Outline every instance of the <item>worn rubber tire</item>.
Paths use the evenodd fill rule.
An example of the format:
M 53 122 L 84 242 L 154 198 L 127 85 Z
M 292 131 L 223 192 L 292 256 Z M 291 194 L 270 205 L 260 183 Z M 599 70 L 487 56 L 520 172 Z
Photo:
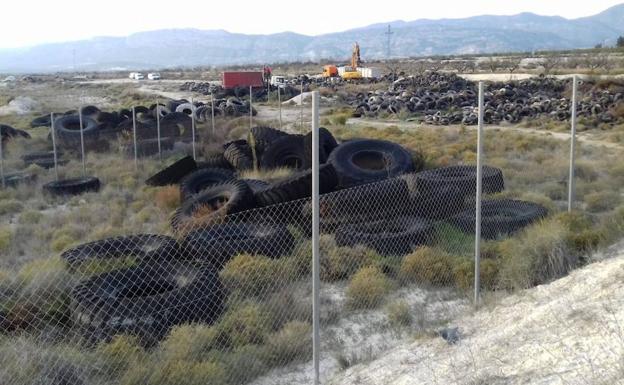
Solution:
M 220 168 L 225 169 L 234 170 L 234 168 L 230 163 L 224 156 L 222 152 L 221 154 L 216 154 L 207 156 L 204 161 L 197 162 L 198 166 L 198 169 L 211 168 Z
M 273 184 L 255 195 L 256 202 L 262 207 L 269 206 L 305 198 L 310 197 L 312 188 L 312 174 L 311 170 L 307 170 L 298 173 L 279 182 Z M 338 181 L 336 173 L 332 165 L 328 164 L 323 164 L 319 169 L 319 193 L 324 194 L 333 191 Z
M 272 143 L 276 140 L 284 136 L 289 136 L 287 133 L 271 127 L 265 126 L 255 126 L 257 127 L 252 127 L 249 133 L 247 141 L 250 143 L 255 142 L 257 156 L 261 156 L 266 148 Z
M 43 115 L 34 119 L 30 122 L 30 126 L 33 128 L 38 127 L 50 127 L 51 125 L 51 118 L 50 114 L 46 114 L 48 115 Z
M 397 176 L 414 170 L 413 160 L 410 153 L 400 145 L 389 141 L 360 139 L 345 142 L 334 149 L 327 160 L 333 165 L 339 178 L 339 185 L 344 188 L 373 182 Z
M 268 188 L 270 185 L 269 183 L 261 180 L 253 179 L 240 179 L 243 181 L 248 184 L 254 194 L 254 195 Z
M 129 257 L 134 257 L 141 263 L 150 263 L 154 261 L 167 261 L 176 259 L 179 255 L 179 247 L 177 241 L 173 238 L 164 235 L 144 234 L 109 238 L 86 243 L 80 245 L 64 251 L 61 256 L 69 269 L 73 271 L 78 267 L 93 260 L 102 260 L 121 259 Z
M 79 146 L 81 142 L 80 125 L 80 117 L 77 115 L 66 115 L 59 118 L 55 119 L 54 124 L 55 131 L 59 140 L 60 144 L 69 147 Z M 94 119 L 87 116 L 82 116 L 83 128 L 82 130 L 85 143 L 91 143 L 96 142 L 99 136 L 99 124 Z
M 113 271 L 95 276 L 81 282 L 70 293 L 72 316 L 75 325 L 88 342 L 93 344 L 103 341 L 109 341 L 114 335 L 125 334 L 136 335 L 143 346 L 152 346 L 167 335 L 172 327 L 180 324 L 201 323 L 210 324 L 216 321 L 224 310 L 225 293 L 217 272 L 211 267 L 207 265 L 201 268 L 190 281 L 184 280 L 176 280 L 174 275 L 163 269 L 150 268 L 145 266 Z
M 325 163 L 331 153 L 338 145 L 336 140 L 329 130 L 323 127 L 319 127 L 319 163 Z M 312 168 L 312 134 L 311 132 L 304 136 L 304 159 L 309 162 L 304 166 L 307 168 Z
M 234 142 L 228 145 L 224 153 L 224 157 L 231 165 L 235 170 L 242 171 L 254 168 L 253 167 L 253 161 L 251 149 L 247 144 L 243 144 Z
M 545 217 L 548 213 L 547 209 L 537 203 L 515 200 L 501 199 L 503 200 L 486 200 L 482 202 L 482 214 L 481 227 L 482 237 L 486 239 L 496 239 L 500 237 L 504 237 L 514 233 L 531 224 Z M 475 228 L 475 209 L 469 209 L 457 215 L 451 219 L 451 223 L 458 227 L 463 231 L 470 234 L 474 234 Z
M 197 164 L 191 156 L 187 156 L 175 162 L 169 166 L 148 178 L 145 183 L 150 186 L 163 186 L 176 184 L 182 180 L 186 176 L 197 170 Z
M 42 186 L 44 192 L 53 196 L 65 196 L 78 195 L 87 192 L 95 192 L 99 191 L 101 184 L 99 179 L 95 177 L 81 177 L 50 182 Z
M 270 143 L 264 150 L 259 160 L 260 168 L 267 169 L 271 169 L 283 167 L 292 168 L 300 170 L 305 168 L 312 161 L 306 159 L 304 151 L 304 138 L 300 135 L 286 135 L 288 136 L 283 136 Z
M 230 170 L 218 168 L 203 168 L 205 169 L 200 169 L 193 172 L 184 177 L 180 182 L 180 196 L 181 202 L 184 202 L 203 191 L 205 189 L 216 184 L 222 183 L 231 179 L 234 178 L 234 173 Z
M 16 187 L 22 185 L 29 184 L 37 180 L 37 175 L 23 172 L 16 172 L 14 173 L 9 173 L 4 175 L 4 183 L 5 187 Z M 2 187 L 1 183 L 0 187 Z
M 428 243 L 432 239 L 434 232 L 434 227 L 430 222 L 424 219 L 416 217 L 398 217 L 400 218 L 385 219 L 377 221 L 365 223 L 343 225 L 336 230 L 335 239 L 338 246 L 348 246 L 363 245 L 371 248 L 383 255 L 387 255 L 398 256 L 405 255 L 413 251 L 415 247 Z
M 173 229 L 181 233 L 187 233 L 198 228 L 202 228 L 220 221 L 227 220 L 225 216 L 251 209 L 255 205 L 252 191 L 245 182 L 236 180 L 229 180 L 206 188 L 202 192 L 187 200 L 182 205 L 174 214 L 171 219 L 171 224 Z M 203 207 L 209 207 L 210 211 L 202 213 L 201 211 Z
M 433 195 L 440 191 L 453 187 L 467 195 L 474 195 L 476 191 L 476 166 L 466 165 L 458 165 L 423 171 L 416 175 L 416 179 L 419 191 L 423 193 Z M 504 190 L 504 180 L 502 172 L 500 169 L 488 166 L 483 166 L 483 177 L 482 181 L 483 187 L 483 192 L 488 194 L 500 192 Z
M 229 223 L 215 225 L 206 229 L 194 231 L 185 237 L 182 243 L 182 247 L 187 258 L 209 262 L 219 269 L 223 267 L 232 257 L 243 253 L 253 255 L 260 255 L 272 258 L 277 258 L 291 253 L 295 244 L 293 236 L 285 225 L 278 225 L 243 223 Z

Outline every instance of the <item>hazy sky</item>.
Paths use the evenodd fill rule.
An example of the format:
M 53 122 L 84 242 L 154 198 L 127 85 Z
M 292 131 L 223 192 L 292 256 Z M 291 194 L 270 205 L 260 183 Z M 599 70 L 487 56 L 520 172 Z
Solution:
M 412 20 L 422 18 L 458 18 L 483 14 L 507 15 L 522 12 L 532 12 L 544 15 L 556 15 L 571 18 L 593 15 L 623 0 L 490 0 L 364 1 L 360 0 L 346 1 L 247 0 L 187 0 L 179 1 L 109 0 L 92 1 L 78 0 L 5 0 L 0 3 L 0 48 L 28 46 L 41 43 L 84 39 L 96 36 L 123 36 L 135 32 L 167 28 L 223 29 L 233 32 L 262 34 L 289 31 L 311 35 L 340 31 L 369 24 L 397 20 Z

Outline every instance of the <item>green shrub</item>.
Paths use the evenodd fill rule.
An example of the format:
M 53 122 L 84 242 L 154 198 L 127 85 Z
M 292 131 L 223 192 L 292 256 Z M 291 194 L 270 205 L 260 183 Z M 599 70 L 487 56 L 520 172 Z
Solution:
M 404 257 L 401 267 L 399 276 L 401 281 L 405 283 L 413 283 L 437 285 L 446 285 L 453 281 L 453 258 L 443 250 L 426 246 L 419 248 L 412 253 Z
M 254 256 L 242 254 L 235 257 L 227 263 L 221 272 L 220 276 L 225 287 L 231 292 L 235 291 L 243 295 L 256 295 L 261 294 L 268 290 L 274 290 L 284 283 L 284 278 L 281 274 L 280 264 L 279 260 L 275 260 L 262 256 Z
M 454 275 L 456 286 L 462 290 L 467 291 L 474 289 L 474 285 L 475 273 L 474 275 L 475 264 L 473 260 L 466 259 L 454 267 Z M 480 262 L 480 287 L 483 289 L 490 290 L 495 289 L 498 281 L 498 264 L 496 260 L 490 259 L 482 259 Z
M 218 332 L 216 328 L 201 324 L 187 324 L 177 326 L 173 328 L 165 340 L 160 343 L 161 354 L 169 360 L 197 361 L 206 359 L 210 350 L 217 347 Z
M 618 192 L 610 191 L 598 191 L 600 192 L 595 192 L 585 195 L 584 200 L 587 210 L 591 212 L 601 212 L 611 210 L 617 206 L 621 201 L 621 197 Z
M 38 224 L 41 220 L 43 218 L 43 214 L 41 212 L 32 210 L 28 210 L 21 213 L 19 220 L 20 224 Z
M 146 355 L 137 338 L 133 336 L 121 335 L 117 335 L 109 342 L 103 342 L 98 345 L 94 351 L 95 358 L 98 366 L 109 376 L 117 377 L 124 372 L 130 366 L 135 366 L 140 364 Z
M 2 226 L 1 228 L 0 226 L 0 251 L 4 251 L 8 249 L 11 244 L 12 237 L 13 235 L 10 227 L 6 226 Z
M 320 244 L 321 253 L 320 260 L 321 268 L 320 275 L 322 280 L 327 281 L 334 281 L 348 278 L 360 269 L 365 266 L 371 265 L 378 256 L 374 251 L 361 245 L 357 245 L 352 247 L 338 247 L 335 242 L 333 237 L 329 236 L 322 236 Z
M 311 349 L 312 343 L 311 339 L 312 329 L 309 323 L 298 321 L 292 321 L 285 324 L 282 329 L 268 336 L 266 347 L 267 363 L 273 366 L 282 366 L 290 362 L 304 362 L 311 358 Z
M 579 254 L 569 246 L 568 238 L 569 234 L 567 227 L 554 217 L 534 224 L 526 228 L 517 236 L 501 242 L 500 247 L 502 257 L 500 265 L 499 282 L 501 286 L 514 289 L 530 287 L 564 275 L 579 264 Z
M 264 346 L 252 345 L 247 345 L 235 348 L 228 352 L 216 355 L 214 361 L 221 362 L 226 370 L 225 379 L 228 384 L 247 384 L 260 375 L 266 372 L 268 368 L 265 362 L 266 350 Z
M 263 310 L 259 304 L 252 302 L 246 302 L 236 306 L 223 315 L 221 321 L 215 325 L 218 335 L 219 346 L 239 347 L 250 344 L 261 344 L 265 342 L 271 326 L 271 315 L 267 312 Z
M 390 289 L 390 282 L 386 276 L 376 267 L 372 266 L 368 266 L 361 269 L 353 275 L 346 291 L 348 305 L 353 308 L 373 308 L 380 304 Z
M 407 302 L 401 300 L 390 303 L 386 308 L 386 314 L 389 322 L 392 326 L 397 327 L 406 327 L 411 325 L 413 321 L 411 310 Z
M 180 360 L 175 361 L 155 362 L 150 365 L 144 366 L 138 365 L 130 368 L 125 374 L 120 383 L 124 385 L 168 385 L 172 384 L 183 385 L 227 384 L 227 375 L 226 370 L 222 364 L 208 361 L 198 362 L 191 362 Z
M 19 201 L 12 199 L 8 200 L 0 200 L 0 215 L 13 214 L 19 212 L 23 209 L 23 206 Z

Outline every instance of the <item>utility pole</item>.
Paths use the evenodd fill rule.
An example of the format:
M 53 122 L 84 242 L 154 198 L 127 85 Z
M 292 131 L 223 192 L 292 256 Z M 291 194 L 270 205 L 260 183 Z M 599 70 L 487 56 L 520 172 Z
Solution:
M 387 41 L 386 52 L 387 58 L 385 59 L 389 60 L 391 56 L 391 37 L 394 33 L 391 29 L 391 25 L 388 25 L 387 30 L 385 33 L 386 37 L 387 35 Z

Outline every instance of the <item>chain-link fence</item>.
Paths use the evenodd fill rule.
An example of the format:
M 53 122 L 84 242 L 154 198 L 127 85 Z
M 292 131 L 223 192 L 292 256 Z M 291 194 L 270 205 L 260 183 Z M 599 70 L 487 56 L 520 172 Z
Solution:
M 174 212 L 167 226 L 158 228 L 145 225 L 128 226 L 122 219 L 113 221 L 123 230 L 107 229 L 97 240 L 67 248 L 60 242 L 55 257 L 19 254 L 0 275 L 0 384 L 286 384 L 315 382 L 312 361 L 313 311 L 311 170 L 304 170 L 269 184 L 254 180 L 232 170 L 214 169 L 226 159 L 222 156 L 195 163 L 194 175 L 162 189 L 180 200 L 159 196 Z M 321 165 L 319 173 L 320 261 L 320 382 L 329 383 L 338 375 L 344 383 L 357 383 L 367 376 L 350 368 L 379 358 L 383 353 L 404 342 L 433 337 L 455 344 L 462 332 L 448 324 L 474 306 L 477 168 L 470 162 L 418 171 L 399 145 L 385 141 L 350 140 L 352 150 Z M 619 162 L 619 154 L 589 150 L 581 145 L 576 163 L 576 213 L 566 214 L 569 143 L 544 136 L 529 136 L 513 130 L 488 131 L 484 133 L 479 284 L 485 298 L 492 292 L 532 287 L 562 276 L 587 262 L 590 252 L 622 236 L 624 225 L 614 213 L 621 202 L 621 169 L 607 165 Z M 116 189 L 139 189 L 135 167 L 121 162 L 109 173 Z M 477 150 L 476 135 L 465 133 L 446 138 L 469 160 Z M 119 201 L 128 200 L 122 207 L 148 217 L 155 214 L 131 199 L 127 190 L 109 202 L 113 213 Z M 243 166 L 236 145 L 224 149 L 240 168 L 257 168 L 257 148 L 252 151 L 253 162 Z M 299 167 L 299 155 L 284 151 L 285 163 Z M 21 229 L 21 221 L 32 221 L 41 214 L 30 213 L 11 226 Z M 97 212 L 86 210 L 81 215 L 113 215 L 104 208 Z M 96 155 L 89 157 L 85 167 L 96 170 Z M 28 253 L 45 253 L 48 249 L 28 248 Z M 163 147 L 150 147 L 152 155 L 161 154 Z M 252 138 L 253 147 L 268 144 Z M 374 383 L 380 379 L 369 375 L 368 381 Z

